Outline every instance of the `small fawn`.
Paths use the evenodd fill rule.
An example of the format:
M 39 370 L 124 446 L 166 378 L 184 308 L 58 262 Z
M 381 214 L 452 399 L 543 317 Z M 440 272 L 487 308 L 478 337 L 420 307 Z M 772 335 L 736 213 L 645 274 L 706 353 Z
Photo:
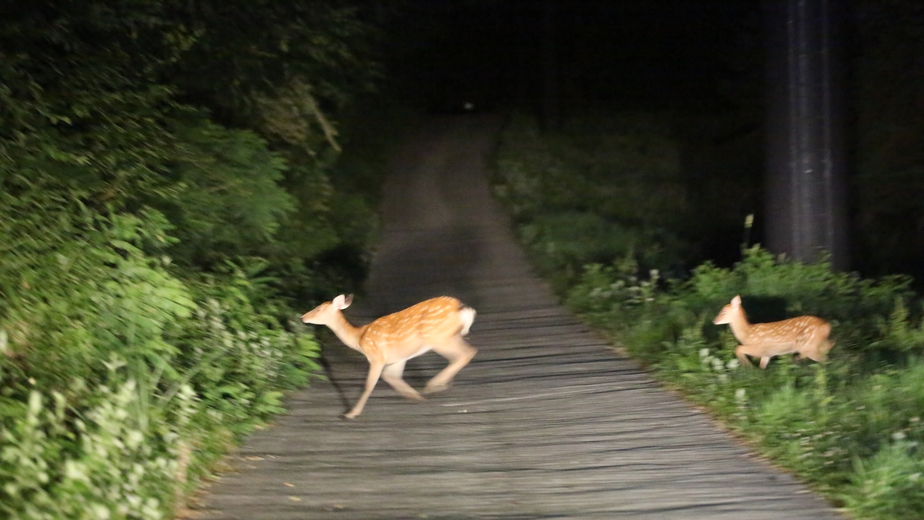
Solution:
M 474 356 L 477 351 L 463 339 L 472 325 L 476 314 L 474 309 L 463 304 L 456 298 L 444 296 L 423 301 L 401 311 L 378 318 L 368 325 L 356 327 L 349 323 L 341 311 L 352 303 L 352 295 L 339 295 L 331 301 L 324 303 L 301 317 L 306 324 L 324 325 L 330 328 L 345 345 L 364 354 L 370 365 L 363 393 L 353 408 L 345 417 L 351 419 L 359 415 L 380 377 L 403 396 L 415 400 L 425 400 L 420 394 L 403 380 L 402 376 L 406 361 L 432 350 L 449 360 L 450 364 L 427 383 L 424 393 L 431 393 L 445 390 L 452 379 Z
M 728 324 L 740 344 L 734 352 L 742 365 L 752 366 L 747 356 L 760 357 L 760 368 L 765 369 L 771 357 L 793 353 L 819 362 L 824 361 L 833 344 L 828 338 L 831 330 L 830 324 L 821 318 L 806 315 L 775 322 L 754 324 L 749 324 L 739 296 L 735 296 L 719 313 L 712 322 L 717 325 Z

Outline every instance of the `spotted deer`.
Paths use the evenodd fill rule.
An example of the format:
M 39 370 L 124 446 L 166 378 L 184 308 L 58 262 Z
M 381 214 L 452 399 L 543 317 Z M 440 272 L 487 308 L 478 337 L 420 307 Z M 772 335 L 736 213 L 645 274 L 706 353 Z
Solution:
M 806 315 L 775 322 L 750 324 L 747 319 L 740 296 L 735 296 L 719 313 L 712 322 L 717 325 L 728 324 L 733 334 L 740 344 L 734 351 L 741 365 L 753 366 L 747 356 L 760 357 L 760 368 L 765 369 L 772 357 L 791 353 L 817 361 L 824 361 L 833 344 L 828 338 L 831 328 L 829 323 L 818 317 Z
M 423 301 L 401 311 L 381 317 L 366 325 L 358 327 L 352 326 L 342 313 L 352 302 L 352 295 L 339 295 L 331 301 L 322 304 L 302 316 L 303 323 L 328 326 L 346 346 L 364 354 L 370 365 L 363 393 L 353 408 L 345 417 L 351 420 L 360 414 L 380 377 L 404 397 L 415 400 L 425 400 L 420 394 L 403 380 L 402 376 L 406 361 L 432 350 L 449 360 L 449 364 L 426 384 L 424 394 L 445 390 L 455 375 L 473 358 L 477 351 L 463 339 L 472 326 L 476 313 L 474 309 L 463 304 L 456 298 L 444 296 Z

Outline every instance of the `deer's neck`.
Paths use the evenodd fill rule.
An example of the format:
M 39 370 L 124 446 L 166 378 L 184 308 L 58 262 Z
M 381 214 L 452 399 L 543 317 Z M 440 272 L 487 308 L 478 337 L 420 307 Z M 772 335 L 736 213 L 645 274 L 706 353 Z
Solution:
M 351 324 L 340 311 L 332 322 L 327 324 L 328 326 L 345 345 L 355 350 L 360 351 L 359 340 L 365 327 L 356 327 Z
M 729 325 L 735 337 L 740 343 L 745 344 L 750 334 L 751 324 L 749 323 L 743 310 L 734 316 L 729 323 Z

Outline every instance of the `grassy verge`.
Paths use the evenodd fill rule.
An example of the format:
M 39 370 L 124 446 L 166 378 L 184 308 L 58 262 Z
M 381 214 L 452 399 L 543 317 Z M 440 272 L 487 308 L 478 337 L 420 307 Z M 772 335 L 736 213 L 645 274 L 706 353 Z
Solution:
M 314 339 L 279 319 L 286 311 L 284 303 L 267 290 L 257 272 L 230 263 L 224 272 L 206 275 L 184 274 L 163 257 L 144 253 L 145 240 L 168 236 L 156 217 L 148 220 L 125 216 L 76 218 L 60 208 L 45 207 L 31 219 L 7 220 L 1 234 L 16 246 L 2 251 L 5 261 L 0 277 L 4 295 L 0 333 L 0 516 L 13 519 L 166 518 L 182 507 L 186 493 L 206 474 L 212 462 L 238 439 L 278 411 L 283 390 L 305 384 L 318 350 Z M 43 223 L 41 233 L 32 228 L 35 222 Z
M 521 121 L 510 127 L 497 157 L 497 192 L 516 219 L 520 236 L 541 272 L 548 274 L 565 302 L 594 326 L 605 332 L 664 381 L 707 409 L 772 460 L 789 470 L 855 518 L 907 519 L 924 517 L 924 459 L 922 455 L 924 399 L 924 327 L 921 303 L 906 276 L 867 280 L 848 273 L 834 272 L 826 262 L 808 265 L 778 259 L 758 247 L 744 249 L 734 267 L 722 268 L 708 262 L 686 271 L 677 260 L 691 250 L 683 222 L 699 210 L 684 197 L 663 199 L 646 181 L 665 177 L 664 150 L 670 150 L 670 134 L 656 130 L 640 131 L 638 126 L 613 129 L 613 135 L 592 137 L 601 144 L 587 146 L 578 131 L 554 137 L 528 132 L 530 125 Z M 751 322 L 766 322 L 804 314 L 818 315 L 832 322 L 835 346 L 827 363 L 821 364 L 784 357 L 774 358 L 767 370 L 740 368 L 733 352 L 736 342 L 728 328 L 710 323 L 724 304 L 740 293 Z M 596 226 L 553 224 L 563 212 L 598 222 Z M 614 193 L 624 188 L 634 195 L 620 198 L 619 213 L 607 206 L 610 188 Z M 606 164 L 610 174 L 595 178 L 579 165 L 583 163 Z M 568 187 L 561 193 L 547 196 L 546 183 Z M 643 216 L 663 201 L 655 219 Z M 561 200 L 578 189 L 584 191 L 568 203 Z M 608 193 L 602 203 L 587 193 Z M 639 146 L 654 141 L 661 146 Z M 621 148 L 613 142 L 632 143 Z

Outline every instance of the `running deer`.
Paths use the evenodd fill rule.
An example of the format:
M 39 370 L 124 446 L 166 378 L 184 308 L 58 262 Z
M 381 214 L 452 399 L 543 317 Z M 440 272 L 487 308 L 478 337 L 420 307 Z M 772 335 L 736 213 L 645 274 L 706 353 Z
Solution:
M 449 365 L 427 383 L 424 393 L 431 393 L 445 390 L 455 375 L 473 358 L 477 351 L 462 338 L 468 333 L 476 314 L 474 309 L 463 304 L 456 298 L 444 296 L 423 301 L 401 311 L 378 318 L 368 325 L 356 327 L 349 323 L 341 311 L 352 303 L 352 295 L 339 295 L 331 301 L 324 303 L 301 317 L 306 324 L 324 325 L 330 328 L 345 345 L 364 354 L 370 365 L 363 393 L 353 408 L 345 417 L 351 419 L 359 415 L 380 377 L 406 398 L 422 401 L 426 399 L 403 380 L 402 376 L 406 361 L 432 350 L 449 360 Z
M 740 343 L 734 352 L 742 365 L 752 366 L 747 356 L 760 357 L 760 368 L 765 369 L 771 357 L 792 353 L 818 361 L 824 361 L 828 352 L 833 346 L 833 342 L 827 340 L 831 330 L 830 324 L 821 318 L 807 315 L 770 323 L 749 324 L 739 296 L 735 296 L 721 311 L 712 322 L 717 325 L 726 324 L 730 325 L 733 334 Z

